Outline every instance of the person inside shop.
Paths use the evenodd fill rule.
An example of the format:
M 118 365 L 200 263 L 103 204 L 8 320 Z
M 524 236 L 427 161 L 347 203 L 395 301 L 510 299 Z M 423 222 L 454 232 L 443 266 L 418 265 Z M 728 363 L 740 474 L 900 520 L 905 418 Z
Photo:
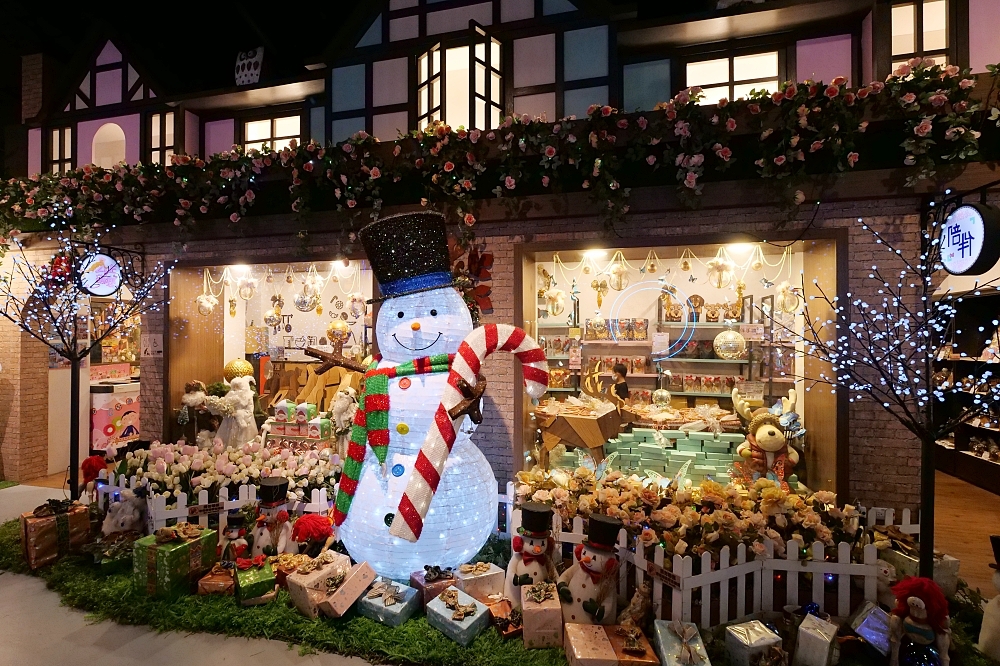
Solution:
M 629 391 L 626 379 L 628 369 L 626 365 L 622 363 L 616 363 L 612 368 L 612 373 L 613 383 L 611 387 L 612 395 L 617 397 L 623 401 L 628 401 L 629 397 Z

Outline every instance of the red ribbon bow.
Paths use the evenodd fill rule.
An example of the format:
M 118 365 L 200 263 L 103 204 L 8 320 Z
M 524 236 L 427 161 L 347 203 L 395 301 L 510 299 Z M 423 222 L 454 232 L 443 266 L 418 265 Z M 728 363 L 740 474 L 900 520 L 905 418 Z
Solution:
M 546 560 L 546 556 L 544 553 L 537 555 L 533 555 L 522 551 L 523 564 L 529 564 L 535 561 L 538 561 L 544 564 Z
M 258 568 L 263 567 L 266 562 L 266 556 L 262 555 L 259 555 L 251 559 L 247 558 L 237 558 L 236 563 L 236 567 L 240 570 L 247 570 L 253 567 L 257 567 Z

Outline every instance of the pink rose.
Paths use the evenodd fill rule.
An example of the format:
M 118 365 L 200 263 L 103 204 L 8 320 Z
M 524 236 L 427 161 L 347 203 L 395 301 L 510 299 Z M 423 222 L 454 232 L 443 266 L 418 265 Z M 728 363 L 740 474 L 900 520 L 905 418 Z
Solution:
M 977 84 L 975 80 L 968 79 L 964 79 L 960 81 L 959 86 L 962 89 L 968 89 L 973 87 Z
M 853 106 L 855 102 L 856 98 L 855 93 L 847 92 L 844 96 L 845 103 L 849 106 Z
M 377 167 L 373 167 L 370 173 L 370 177 L 372 180 L 377 179 L 381 176 L 381 172 L 379 168 Z
M 690 157 L 690 165 L 696 167 L 702 165 L 704 161 L 704 155 L 700 153 L 696 153 Z
M 815 152 L 822 149 L 824 142 L 821 140 L 817 140 L 812 143 L 810 147 L 809 152 Z
M 674 128 L 674 135 L 679 136 L 689 137 L 690 135 L 689 123 L 682 121 L 677 121 Z
M 715 154 L 721 159 L 725 162 L 727 162 L 731 159 L 732 153 L 731 149 L 728 147 L 722 147 L 715 150 Z
M 314 169 L 314 165 L 312 161 L 310 161 L 303 164 L 302 169 L 307 172 L 312 172 Z
M 504 182 L 506 189 L 511 190 L 515 189 L 516 185 L 516 182 L 514 178 L 510 176 L 506 176 Z
M 347 200 L 347 207 L 352 208 L 356 207 L 357 203 L 358 202 L 354 199 L 352 198 Z
M 747 106 L 748 111 L 752 114 L 756 115 L 760 113 L 760 108 L 759 104 L 752 103 Z
M 786 87 L 784 94 L 785 99 L 792 99 L 797 93 L 797 87 L 793 82 Z
M 548 187 L 550 180 L 549 176 L 544 176 L 541 178 L 541 182 L 543 186 L 544 187 Z
M 830 85 L 825 89 L 824 94 L 827 97 L 831 99 L 836 98 L 839 94 L 840 91 L 838 86 Z
M 342 147 L 343 152 L 349 154 L 353 152 L 353 147 L 350 143 L 345 143 Z
M 928 102 L 934 107 L 939 108 L 945 105 L 948 101 L 948 96 L 940 90 L 935 93 L 928 98 Z
M 551 159 L 551 158 L 555 157 L 557 150 L 552 146 L 546 146 L 544 150 L 544 154 L 547 158 Z
M 733 118 L 728 118 L 725 126 L 727 131 L 732 132 L 737 128 L 737 121 Z
M 898 78 L 902 78 L 910 75 L 912 71 L 912 67 L 908 64 L 905 63 L 898 66 L 893 72 L 893 76 Z
M 956 114 L 964 113 L 967 109 L 968 105 L 964 100 L 953 105 L 953 108 Z
M 917 136 L 924 137 L 931 133 L 932 129 L 933 129 L 932 124 L 929 120 L 925 118 L 914 128 L 914 132 Z
M 463 219 L 464 223 L 468 226 L 472 226 L 476 221 L 475 216 L 471 213 L 466 213 Z
M 481 135 L 481 131 L 477 129 L 470 130 L 469 137 L 470 141 L 474 144 L 477 143 Z
M 644 130 L 647 128 L 648 122 L 645 118 L 645 117 L 640 116 L 637 120 L 637 125 L 641 128 L 639 129 Z
M 455 166 L 453 162 L 449 161 L 448 161 L 444 164 L 444 168 L 443 166 L 445 172 L 450 172 L 454 170 Z
M 689 171 L 686 175 L 684 181 L 685 186 L 691 189 L 695 189 L 697 182 L 697 175 L 693 172 Z
M 686 90 L 680 92 L 675 96 L 674 100 L 677 105 L 683 105 L 687 104 L 690 100 L 689 94 Z
M 777 91 L 771 94 L 771 99 L 773 104 L 778 105 L 784 100 L 784 95 L 781 91 Z
M 240 221 L 240 215 L 235 212 L 230 215 L 230 219 L 232 223 L 236 223 Z
M 687 157 L 684 153 L 681 153 L 676 156 L 675 161 L 675 166 L 681 166 L 685 161 Z
M 908 105 L 914 103 L 916 99 L 916 95 L 913 92 L 907 93 L 900 98 L 900 103 L 903 105 Z
M 836 76 L 831 82 L 831 86 L 844 86 L 847 82 L 847 78 L 843 76 Z
M 601 114 L 604 118 L 610 116 L 613 110 L 611 106 L 606 105 L 602 107 L 601 108 Z
M 856 94 L 859 99 L 865 99 L 870 94 L 871 90 L 869 87 L 865 87 L 859 89 Z
M 944 68 L 944 74 L 949 77 L 953 77 L 957 76 L 960 72 L 960 68 L 955 65 L 949 65 Z
M 850 152 L 847 157 L 847 162 L 850 167 L 854 167 L 857 162 L 859 158 L 859 154 L 856 152 Z
M 884 90 L 885 84 L 879 81 L 875 81 L 871 83 L 870 82 L 869 86 L 875 94 L 880 94 Z
M 720 98 L 717 105 L 720 109 L 724 108 L 728 105 L 729 101 L 727 97 L 724 97 Z
M 618 128 L 622 129 L 626 129 L 628 126 L 628 120 L 624 118 L 618 120 L 616 124 Z
M 393 151 L 393 155 L 398 157 L 401 152 L 401 146 L 397 144 L 396 146 L 395 144 Z
M 781 166 L 786 162 L 786 157 L 783 155 L 777 155 L 773 160 L 774 164 Z

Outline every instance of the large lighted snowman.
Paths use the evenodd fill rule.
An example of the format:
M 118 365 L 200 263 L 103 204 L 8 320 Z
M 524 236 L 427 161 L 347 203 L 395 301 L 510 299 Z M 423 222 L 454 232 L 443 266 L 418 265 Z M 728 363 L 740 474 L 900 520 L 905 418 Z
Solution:
M 475 426 L 464 418 L 425 520 L 420 537 L 415 543 L 391 535 L 389 529 L 449 379 L 446 363 L 434 366 L 438 371 L 403 373 L 416 367 L 426 370 L 434 356 L 456 353 L 462 341 L 474 330 L 468 307 L 452 284 L 443 216 L 424 212 L 383 218 L 362 229 L 360 235 L 384 297 L 374 326 L 380 355 L 377 369 L 397 368 L 402 376 L 388 378 L 388 448 L 382 465 L 370 445 L 366 447 L 362 470 L 346 517 L 340 528 L 340 537 L 355 561 L 366 560 L 381 576 L 406 581 L 412 572 L 422 570 L 424 565 L 457 566 L 471 559 L 486 541 L 495 517 L 498 484 L 488 461 L 470 439 Z M 376 405 L 376 398 L 365 392 L 366 409 Z M 368 428 L 373 428 L 373 417 L 369 415 Z M 374 386 L 370 377 L 365 383 Z

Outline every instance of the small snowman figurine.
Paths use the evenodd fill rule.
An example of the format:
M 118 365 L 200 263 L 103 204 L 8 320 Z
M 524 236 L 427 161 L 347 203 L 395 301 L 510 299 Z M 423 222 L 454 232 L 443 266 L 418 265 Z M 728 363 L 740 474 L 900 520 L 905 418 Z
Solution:
M 253 539 L 251 553 L 253 557 L 260 555 L 275 555 L 281 553 L 298 553 L 298 547 L 292 537 L 292 526 L 288 520 L 287 503 L 288 479 L 281 477 L 269 477 L 261 480 L 259 492 L 260 510 L 256 525 L 252 533 Z
M 552 555 L 555 543 L 551 536 L 553 510 L 543 503 L 529 502 L 521 506 L 522 524 L 512 542 L 513 553 L 506 571 L 504 595 L 511 603 L 513 608 L 521 608 L 520 587 L 546 581 L 551 582 L 556 577 Z
M 221 561 L 235 562 L 237 558 L 244 557 L 249 547 L 245 538 L 244 517 L 241 513 L 232 513 L 227 516 L 227 524 L 220 537 L 218 546 Z
M 618 519 L 599 515 L 591 515 L 588 521 L 587 538 L 573 550 L 576 562 L 560 576 L 557 584 L 565 623 L 614 625 L 617 613 L 616 585 L 619 562 L 616 553 L 616 544 L 622 524 Z

